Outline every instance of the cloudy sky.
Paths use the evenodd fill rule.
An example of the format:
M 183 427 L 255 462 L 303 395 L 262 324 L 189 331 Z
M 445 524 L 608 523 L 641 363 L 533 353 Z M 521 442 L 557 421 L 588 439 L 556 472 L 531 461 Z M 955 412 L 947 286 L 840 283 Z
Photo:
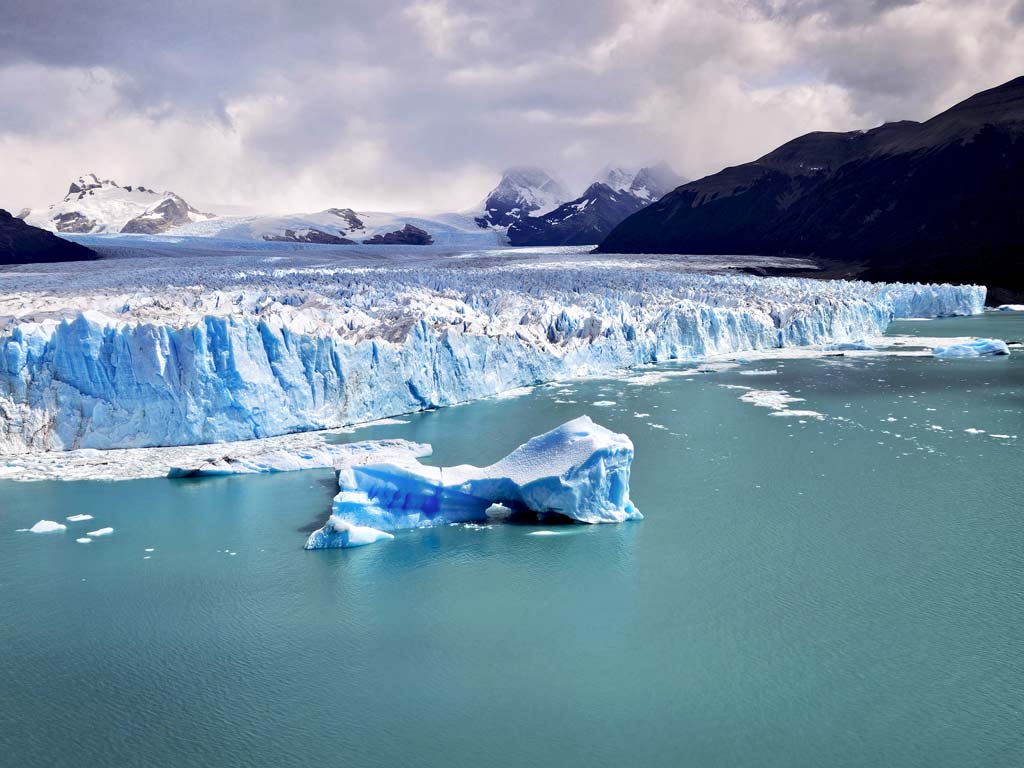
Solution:
M 335 206 L 381 209 L 454 209 L 472 205 L 496 182 L 503 166 L 541 164 L 574 188 L 580 187 L 603 166 L 665 160 L 691 178 L 755 157 L 807 130 L 849 130 L 901 118 L 922 119 L 983 88 L 1024 74 L 1024 0 L 518 0 L 514 2 L 459 0 L 299 2 L 295 0 L 90 0 L 3 0 L 0 33 L 0 207 L 15 209 L 52 203 L 83 172 L 175 191 L 194 202 L 246 205 L 259 210 L 300 211 Z

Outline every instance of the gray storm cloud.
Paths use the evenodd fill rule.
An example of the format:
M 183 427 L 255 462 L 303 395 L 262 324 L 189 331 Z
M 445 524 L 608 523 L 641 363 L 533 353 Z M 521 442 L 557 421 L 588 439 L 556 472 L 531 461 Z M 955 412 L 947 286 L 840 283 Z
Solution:
M 846 130 L 901 118 L 922 119 L 968 95 L 1024 73 L 1024 14 L 1020 0 L 884 0 L 619 1 L 494 3 L 427 0 L 412 2 L 60 2 L 5 0 L 0 31 L 0 207 L 38 206 L 62 195 L 69 179 L 89 170 L 120 181 L 174 189 L 192 200 L 243 205 L 262 210 L 311 210 L 336 205 L 383 209 L 458 208 L 474 204 L 508 164 L 540 164 L 576 187 L 607 163 L 640 163 L 662 158 L 692 178 L 756 156 L 808 130 Z

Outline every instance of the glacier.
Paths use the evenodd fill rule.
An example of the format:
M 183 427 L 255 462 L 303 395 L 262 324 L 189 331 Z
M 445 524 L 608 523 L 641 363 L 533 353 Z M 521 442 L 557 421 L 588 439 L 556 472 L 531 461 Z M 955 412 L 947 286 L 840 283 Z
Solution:
M 339 467 L 339 489 L 327 524 L 310 535 L 305 549 L 318 549 L 357 546 L 390 537 L 388 531 L 444 524 L 486 521 L 494 508 L 504 515 L 508 513 L 558 514 L 573 521 L 587 523 L 624 522 L 643 518 L 629 498 L 629 478 L 634 446 L 626 435 L 614 433 L 583 415 L 526 442 L 503 459 L 487 467 L 470 466 L 438 467 L 424 465 L 412 458 Z
M 962 343 L 952 343 L 946 346 L 936 346 L 933 350 L 933 356 L 940 358 L 962 358 L 988 356 L 1009 355 L 1010 351 L 1006 342 L 996 339 L 974 339 L 974 340 Z
M 984 286 L 877 284 L 688 271 L 685 259 L 593 257 L 531 250 L 512 256 L 491 252 L 433 256 L 418 260 L 394 250 L 382 256 L 308 257 L 279 250 L 244 254 L 109 259 L 73 276 L 39 267 L 4 272 L 0 298 L 0 453 L 156 447 L 246 440 L 339 427 L 490 396 L 526 386 L 672 360 L 702 360 L 731 353 L 853 342 L 881 334 L 893 318 L 976 314 L 984 309 Z

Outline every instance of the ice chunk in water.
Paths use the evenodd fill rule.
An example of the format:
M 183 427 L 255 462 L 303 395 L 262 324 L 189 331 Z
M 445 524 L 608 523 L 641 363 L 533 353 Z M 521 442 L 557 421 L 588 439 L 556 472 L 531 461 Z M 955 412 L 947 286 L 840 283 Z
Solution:
M 62 532 L 66 530 L 66 525 L 54 521 L 46 520 L 41 520 L 36 523 L 28 530 L 33 533 L 47 533 Z
M 976 339 L 969 342 L 953 344 L 946 346 L 941 346 L 933 348 L 933 356 L 941 358 L 975 357 L 993 355 L 1010 355 L 1008 345 L 1004 341 L 996 339 Z
M 385 531 L 464 522 L 485 521 L 496 503 L 518 512 L 555 513 L 583 523 L 619 522 L 643 518 L 629 498 L 629 476 L 634 447 L 627 436 L 609 431 L 584 415 L 529 441 L 498 462 L 484 468 L 466 465 L 444 468 L 425 466 L 411 458 L 405 461 L 351 466 L 339 469 L 339 489 L 328 524 L 311 535 L 305 548 L 314 549 L 329 546 L 357 546 Z

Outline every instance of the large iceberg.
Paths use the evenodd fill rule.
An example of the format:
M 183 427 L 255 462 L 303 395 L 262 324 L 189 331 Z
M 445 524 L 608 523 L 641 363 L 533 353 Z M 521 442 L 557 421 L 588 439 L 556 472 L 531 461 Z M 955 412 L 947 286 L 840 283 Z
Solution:
M 933 348 L 933 356 L 941 358 L 958 358 L 1003 355 L 1009 355 L 1010 351 L 1005 341 L 994 339 L 975 339 L 968 342 L 950 344 L 946 346 L 937 346 Z
M 461 257 L 409 267 L 402 262 L 371 266 L 253 258 L 188 258 L 175 253 L 174 258 L 100 261 L 72 280 L 41 270 L 6 273 L 0 304 L 0 454 L 39 450 L 138 448 L 245 440 L 338 427 L 484 397 L 529 385 L 668 360 L 690 360 L 776 348 L 840 343 L 880 335 L 893 318 L 979 313 L 984 307 L 985 289 L 979 286 L 878 284 L 679 271 L 669 262 L 561 261 L 515 264 L 490 256 L 486 267 Z
M 357 546 L 389 535 L 383 532 L 443 524 L 485 521 L 493 509 L 514 513 L 555 514 L 577 522 L 603 523 L 642 519 L 642 515 L 629 499 L 629 477 L 634 448 L 628 437 L 595 424 L 588 416 L 582 416 L 525 443 L 499 462 L 488 466 L 431 467 L 410 460 L 351 466 L 338 469 L 339 487 L 328 523 L 309 537 L 305 548 L 316 549 Z

